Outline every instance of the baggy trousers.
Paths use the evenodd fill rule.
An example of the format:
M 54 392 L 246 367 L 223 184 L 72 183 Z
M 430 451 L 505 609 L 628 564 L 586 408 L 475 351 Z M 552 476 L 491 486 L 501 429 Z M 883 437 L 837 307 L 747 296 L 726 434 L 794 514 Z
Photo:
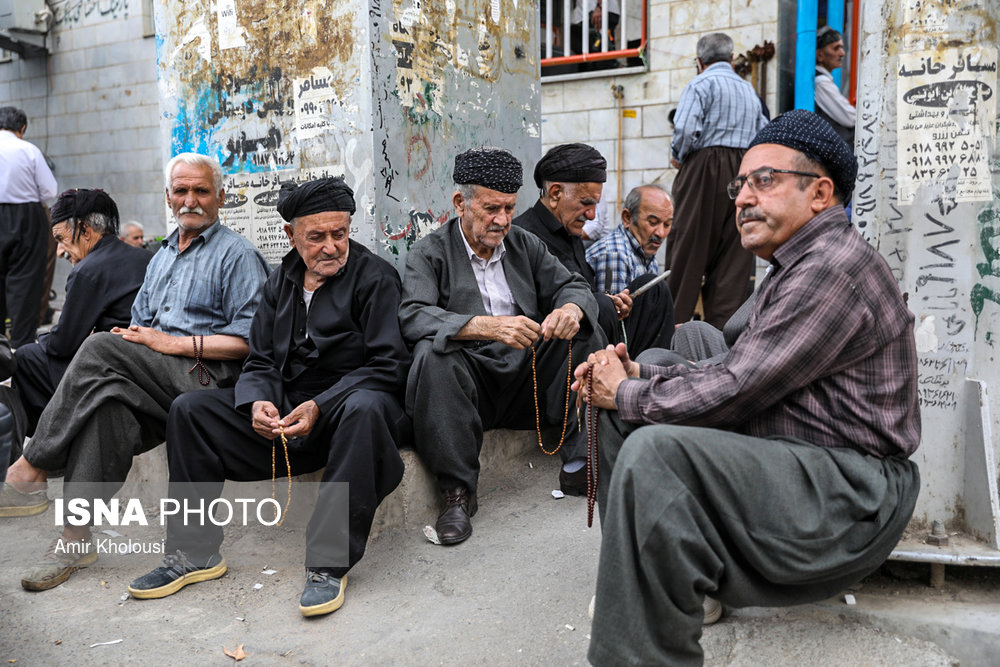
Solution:
M 320 416 L 307 437 L 289 440 L 289 465 L 294 476 L 324 468 L 315 508 L 306 529 L 306 567 L 323 568 L 340 578 L 363 556 L 375 512 L 380 502 L 394 490 L 402 479 L 403 465 L 397 448 L 410 434 L 410 423 L 397 398 L 382 391 L 355 390 L 334 410 Z M 283 478 L 288 476 L 282 443 L 261 437 L 253 430 L 251 417 L 235 410 L 233 389 L 184 394 L 176 399 L 170 411 L 167 426 L 167 446 L 171 497 L 194 508 L 202 500 L 206 506 L 221 494 L 225 480 L 252 481 L 271 478 L 272 445 L 277 445 L 275 473 Z M 210 522 L 206 526 L 187 524 L 173 515 L 168 518 L 166 552 L 184 551 L 193 563 L 204 562 L 218 551 L 223 539 L 223 528 Z
M 430 340 L 421 340 L 416 345 L 407 388 L 406 407 L 414 421 L 415 450 L 445 490 L 460 485 L 473 492 L 477 489 L 480 453 L 484 431 L 493 428 L 534 429 L 536 412 L 530 349 L 516 350 L 501 343 L 473 346 L 446 353 L 434 352 Z M 558 425 L 560 433 L 566 411 L 567 391 L 567 340 L 551 340 L 538 343 L 536 363 L 541 427 Z M 559 452 L 563 461 L 587 456 L 584 435 L 577 427 L 575 404 L 576 394 L 570 393 L 565 442 Z M 596 333 L 587 340 L 573 340 L 572 365 L 576 366 L 603 344 L 603 333 Z M 550 450 L 558 443 L 557 434 L 545 443 Z
M 666 251 L 671 274 L 667 280 L 674 299 L 676 322 L 681 323 L 690 320 L 701 294 L 705 321 L 721 330 L 727 321 L 747 298 L 750 278 L 753 267 L 753 255 L 742 246 L 735 218 L 735 207 L 726 190 L 727 184 L 736 177 L 744 150 L 735 148 L 710 147 L 697 151 L 684 162 L 673 185 L 674 222 L 666 241 Z
M 23 455 L 30 464 L 52 473 L 65 471 L 64 495 L 109 499 L 121 488 L 131 467 L 133 457 L 164 442 L 168 412 L 175 397 L 185 392 L 234 385 L 240 370 L 239 361 L 204 361 L 212 378 L 208 388 L 200 385 L 197 372 L 189 372 L 194 362 L 191 358 L 162 354 L 108 332 L 100 332 L 88 337 L 74 357 L 39 420 L 34 436 L 25 446 Z
M 0 328 L 9 315 L 11 322 L 11 346 L 17 347 L 34 341 L 39 323 L 39 311 L 44 285 L 47 246 L 46 237 L 49 233 L 48 219 L 44 209 L 40 203 L 25 203 L 21 204 L 1 203 L 0 209 L 0 282 L 4 287 L 4 293 L 0 299 Z
M 70 360 L 48 355 L 39 343 L 32 343 L 16 349 L 17 369 L 12 379 L 12 387 L 18 392 L 28 420 L 26 435 L 32 437 L 42 412 L 51 399 L 61 379 L 69 366 Z
M 664 425 L 633 427 L 624 424 L 614 412 L 602 411 L 599 420 L 599 453 L 602 482 L 602 543 L 589 659 L 596 665 L 639 664 L 699 665 L 704 661 L 700 645 L 705 594 L 732 606 L 787 606 L 820 600 L 832 596 L 876 569 L 896 546 L 913 511 L 920 485 L 917 467 L 912 461 L 892 457 L 880 459 L 849 449 L 823 448 L 792 439 L 757 438 L 713 429 Z

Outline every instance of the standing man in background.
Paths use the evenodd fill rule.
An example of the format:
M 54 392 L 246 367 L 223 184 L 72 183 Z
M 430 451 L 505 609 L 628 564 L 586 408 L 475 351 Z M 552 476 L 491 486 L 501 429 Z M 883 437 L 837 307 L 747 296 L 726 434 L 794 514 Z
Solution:
M 671 273 L 668 282 L 674 298 L 676 323 L 689 321 L 701 295 L 705 321 L 720 329 L 746 299 L 753 262 L 753 255 L 741 246 L 735 222 L 735 207 L 725 187 L 737 174 L 740 161 L 750 141 L 767 122 L 754 88 L 735 73 L 732 67 L 734 44 L 728 34 L 714 33 L 698 39 L 696 61 L 699 74 L 683 90 L 675 117 L 675 130 L 671 146 L 671 164 L 680 170 L 673 184 L 674 220 L 666 251 Z
M 841 34 L 829 26 L 823 26 L 817 32 L 816 64 L 815 73 L 815 113 L 828 122 L 853 151 L 856 120 L 856 109 L 841 93 L 832 76 L 832 71 L 842 66 L 845 55 L 845 49 Z
M 5 289 L 0 304 L 0 327 L 11 317 L 11 345 L 17 347 L 34 341 L 43 294 L 49 231 L 44 203 L 57 195 L 56 182 L 40 150 L 22 138 L 27 128 L 27 117 L 23 111 L 14 107 L 1 107 L 0 112 L 0 278 Z

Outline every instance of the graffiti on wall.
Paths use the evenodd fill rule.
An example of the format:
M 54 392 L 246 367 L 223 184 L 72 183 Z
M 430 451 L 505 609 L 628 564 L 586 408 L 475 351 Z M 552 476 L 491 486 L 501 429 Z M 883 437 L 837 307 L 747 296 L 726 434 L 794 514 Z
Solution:
M 282 182 L 301 180 L 324 174 L 344 175 L 353 188 L 365 187 L 348 163 L 365 162 L 344 152 L 347 148 L 364 151 L 355 139 L 363 132 L 358 117 L 360 96 L 356 16 L 343 6 L 332 8 L 319 0 L 303 0 L 296 11 L 289 11 L 283 0 L 164 0 L 157 41 L 161 94 L 169 124 L 170 155 L 190 151 L 216 156 L 227 175 L 227 198 L 221 220 L 255 241 L 270 262 L 276 262 L 288 248 L 275 207 L 277 191 Z
M 53 25 L 69 27 L 90 21 L 127 18 L 129 14 L 129 0 L 49 0 L 48 4 L 53 14 Z M 136 4 L 139 0 L 130 0 Z
M 371 0 L 374 79 L 385 87 L 376 93 L 375 112 L 377 176 L 386 198 L 400 204 L 397 212 L 380 216 L 379 227 L 384 251 L 394 256 L 450 218 L 450 165 L 456 151 L 486 143 L 504 144 L 503 125 L 511 119 L 528 119 L 516 133 L 538 138 L 537 108 L 523 112 L 521 106 L 537 98 L 537 49 L 532 48 L 537 10 L 531 3 L 501 0 L 390 0 Z M 412 202 L 400 201 L 399 182 L 416 183 L 420 192 L 434 192 L 438 198 Z M 515 79 L 522 81 L 522 95 L 498 95 L 503 85 Z M 402 121 L 394 141 L 388 137 L 387 117 Z

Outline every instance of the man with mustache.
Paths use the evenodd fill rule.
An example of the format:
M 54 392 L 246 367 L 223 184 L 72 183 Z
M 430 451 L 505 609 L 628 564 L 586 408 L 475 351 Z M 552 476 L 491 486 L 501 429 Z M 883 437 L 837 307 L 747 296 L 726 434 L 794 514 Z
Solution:
M 912 514 L 920 486 L 918 467 L 909 459 L 921 440 L 913 317 L 885 260 L 851 225 L 843 206 L 853 190 L 857 167 L 852 151 L 824 119 L 797 109 L 780 116 L 755 136 L 727 190 L 738 210 L 736 221 L 742 245 L 773 267 L 753 301 L 749 324 L 720 365 L 659 365 L 632 362 L 620 347 L 599 351 L 575 371 L 580 382 L 592 371 L 592 394 L 584 384 L 583 399 L 597 408 L 603 534 L 589 659 L 595 664 L 701 664 L 703 657 L 699 642 L 706 594 L 730 606 L 787 606 L 829 598 L 876 569 L 895 547 Z
M 170 160 L 165 169 L 167 201 L 178 225 L 149 263 L 144 280 L 132 306 L 132 325 L 90 335 L 83 343 L 41 415 L 33 438 L 26 444 L 22 455 L 8 470 L 0 501 L 0 517 L 43 512 L 48 502 L 45 487 L 49 472 L 64 470 L 64 498 L 110 499 L 124 483 L 134 457 L 164 441 L 168 410 L 174 398 L 184 392 L 233 385 L 247 352 L 250 326 L 269 267 L 250 241 L 218 222 L 218 211 L 225 197 L 221 168 L 216 159 L 186 152 Z M 42 558 L 21 577 L 26 590 L 47 590 L 65 581 L 73 572 L 98 560 L 89 526 L 67 525 Z
M 587 260 L 598 276 L 603 276 L 605 292 L 612 293 L 624 291 L 633 280 L 642 275 L 659 273 L 656 254 L 667 237 L 673 221 L 673 206 L 670 196 L 664 188 L 656 183 L 633 188 L 626 197 L 621 215 L 621 223 L 607 236 L 588 248 L 586 255 Z
M 655 198 L 658 208 L 645 212 L 647 221 L 652 214 L 656 229 L 649 226 L 644 243 L 642 267 L 623 280 L 626 271 L 617 270 L 607 263 L 595 273 L 582 242 L 584 225 L 592 220 L 606 180 L 606 160 L 594 147 L 585 144 L 573 143 L 556 146 L 549 150 L 536 165 L 533 176 L 541 194 L 534 206 L 515 218 L 512 224 L 530 231 L 542 240 L 547 248 L 568 270 L 580 274 L 589 284 L 599 308 L 599 325 L 610 343 L 625 342 L 633 355 L 652 347 L 669 348 L 674 329 L 673 301 L 665 281 L 657 284 L 635 302 L 629 295 L 655 276 L 657 269 L 655 258 L 647 258 L 644 253 L 650 248 L 654 255 L 659 245 L 650 241 L 654 233 L 665 234 L 672 208 L 664 191 L 658 190 L 663 197 Z M 563 493 L 582 495 L 586 494 L 586 472 L 583 462 L 571 463 L 560 479 Z
M 567 387 L 568 346 L 571 342 L 573 359 L 582 359 L 605 342 L 597 322 L 597 306 L 585 279 L 567 270 L 534 235 L 510 224 L 523 175 L 520 161 L 505 149 L 477 147 L 455 158 L 453 204 L 458 216 L 413 245 L 407 256 L 399 318 L 403 335 L 413 348 L 414 358 L 407 382 L 406 407 L 413 420 L 416 451 L 437 479 L 445 501 L 435 527 L 440 544 L 457 544 L 472 535 L 471 517 L 477 512 L 477 487 L 483 430 L 500 427 L 530 429 L 537 427 L 533 372 L 537 378 L 538 417 L 541 427 L 565 423 L 565 439 L 558 451 L 564 463 L 585 460 L 585 437 L 576 428 L 575 398 Z
M 409 438 L 411 427 L 400 400 L 411 356 L 400 333 L 397 316 L 401 288 L 398 272 L 348 235 L 355 210 L 354 193 L 340 176 L 281 186 L 277 207 L 292 247 L 267 281 L 250 332 L 250 353 L 234 388 L 184 394 L 173 402 L 166 425 L 171 496 L 191 507 L 209 504 L 219 496 L 226 478 L 244 481 L 311 472 L 324 468 L 316 505 L 306 531 L 306 582 L 298 608 L 307 617 L 332 613 L 344 603 L 347 571 L 362 558 L 378 504 L 400 483 L 404 469 L 397 447 Z M 223 539 L 223 527 L 169 517 L 164 564 L 132 582 L 128 589 L 135 598 L 155 599 L 169 596 L 189 584 L 221 577 L 228 568 L 219 552 Z M 272 446 L 281 449 L 280 437 L 288 438 L 288 460 L 272 466 Z

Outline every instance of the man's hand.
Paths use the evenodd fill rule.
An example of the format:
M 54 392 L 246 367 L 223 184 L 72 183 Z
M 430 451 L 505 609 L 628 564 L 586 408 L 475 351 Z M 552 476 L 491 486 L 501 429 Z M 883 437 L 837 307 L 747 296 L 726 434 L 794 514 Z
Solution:
M 150 349 L 161 353 L 174 355 L 178 354 L 176 347 L 176 338 L 149 327 L 143 327 L 132 325 L 125 329 L 118 327 L 112 328 L 110 332 L 120 336 L 127 341 L 144 345 Z
M 584 313 L 576 304 L 567 303 L 551 312 L 543 321 L 541 325 L 541 332 L 546 340 L 557 339 L 570 340 L 578 333 Z
M 275 405 L 269 401 L 255 401 L 252 406 L 252 425 L 255 432 L 265 439 L 272 440 L 280 434 L 280 429 L 278 425 L 278 420 L 279 412 Z
M 681 165 L 681 162 L 674 158 L 671 158 L 670 163 L 672 167 L 676 169 L 680 169 Z
M 533 320 L 523 315 L 521 316 L 498 316 L 491 318 L 489 325 L 489 339 L 500 342 L 517 349 L 525 349 L 533 344 L 538 338 L 541 331 L 540 325 Z
M 587 361 L 579 365 L 574 372 L 576 379 L 572 386 L 582 401 L 599 408 L 613 410 L 617 409 L 615 402 L 617 389 L 621 382 L 630 377 L 639 377 L 639 365 L 629 359 L 625 345 L 620 343 L 616 346 L 609 346 L 604 350 L 597 351 L 589 356 Z M 590 395 L 586 380 L 587 372 L 593 369 L 593 395 Z
M 295 408 L 278 422 L 279 426 L 284 428 L 284 434 L 287 438 L 300 437 L 304 437 L 308 435 L 315 424 L 320 414 L 320 410 L 314 400 L 310 400 L 301 404 Z
M 619 320 L 623 320 L 628 317 L 632 308 L 633 301 L 627 288 L 617 295 L 608 295 L 612 301 L 616 309 L 616 312 Z

